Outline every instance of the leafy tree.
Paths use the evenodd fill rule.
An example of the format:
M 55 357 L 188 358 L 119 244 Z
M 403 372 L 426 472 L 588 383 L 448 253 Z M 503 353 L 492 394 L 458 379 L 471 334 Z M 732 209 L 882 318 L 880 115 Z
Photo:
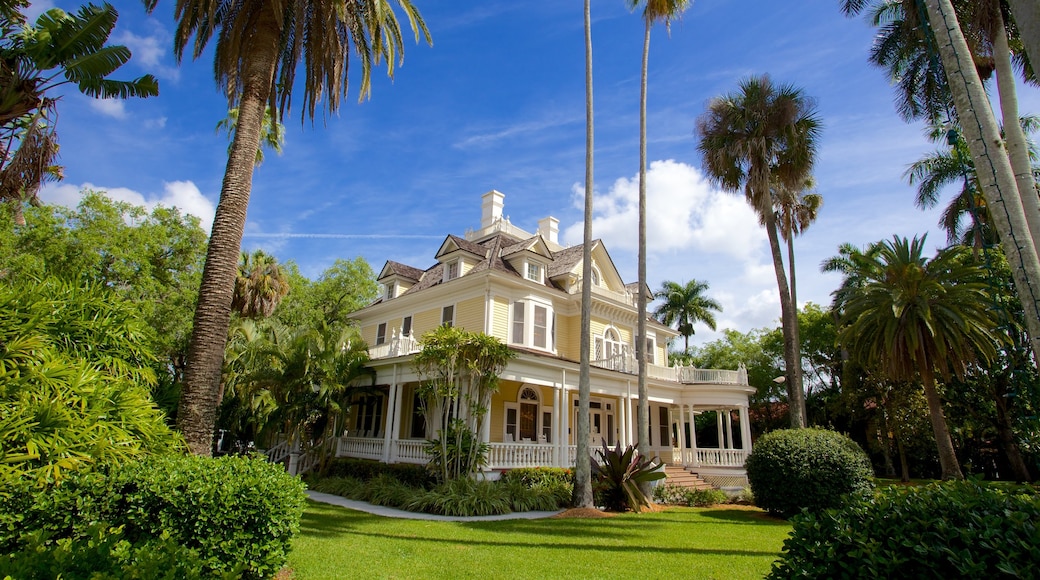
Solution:
M 261 318 L 270 316 L 290 290 L 287 277 L 274 257 L 260 250 L 256 250 L 251 254 L 242 252 L 232 300 L 232 310 L 246 318 Z
M 105 46 L 119 16 L 111 5 L 84 5 L 76 14 L 69 14 L 57 8 L 50 9 L 39 17 L 34 25 L 28 25 L 22 12 L 29 4 L 20 0 L 5 0 L 0 13 L 0 158 L 0 201 L 9 202 L 15 209 L 15 221 L 22 224 L 21 211 L 23 202 L 38 203 L 36 195 L 44 180 L 61 178 L 61 168 L 54 164 L 58 148 L 56 129 L 58 97 L 53 96 L 54 88 L 72 82 L 85 95 L 98 98 L 150 97 L 158 94 L 158 84 L 154 77 L 146 75 L 131 81 L 118 81 L 108 77 L 130 59 L 132 53 L 124 46 Z
M 713 182 L 730 191 L 743 191 L 748 202 L 757 212 L 768 236 L 780 295 L 782 321 L 784 332 L 784 348 L 792 427 L 805 427 L 805 403 L 798 369 L 800 359 L 797 335 L 797 311 L 793 303 L 780 249 L 772 191 L 774 187 L 797 188 L 805 183 L 814 163 L 820 126 L 813 101 L 800 90 L 788 85 L 775 86 L 767 75 L 743 80 L 738 91 L 712 100 L 706 113 L 699 118 L 697 128 L 701 138 L 698 148 L 703 158 L 705 172 Z
M 984 271 L 972 262 L 965 248 L 956 246 L 940 251 L 931 261 L 923 257 L 924 238 L 909 241 L 896 237 L 890 242 L 882 242 L 875 263 L 868 265 L 862 286 L 841 301 L 844 306 L 838 338 L 855 359 L 893 381 L 915 380 L 919 376 L 924 386 L 944 479 L 958 478 L 962 476 L 943 413 L 935 376 L 937 372 L 945 379 L 964 376 L 968 364 L 978 359 L 992 360 L 996 353 L 995 321 L 986 287 L 981 281 Z
M 372 302 L 378 295 L 378 288 L 373 270 L 364 258 L 359 256 L 352 260 L 338 259 L 313 282 L 300 274 L 295 263 L 289 262 L 284 265 L 291 290 L 272 315 L 285 326 L 292 328 L 303 327 L 318 328 L 324 326 L 339 328 L 349 323 L 348 315 Z
M 268 105 L 277 103 L 279 115 L 289 109 L 296 73 L 301 64 L 306 74 L 302 87 L 304 99 L 303 115 L 313 118 L 320 101 L 327 112 L 335 112 L 347 90 L 347 68 L 351 51 L 362 66 L 360 97 L 369 95 L 371 67 L 386 61 L 387 71 L 392 76 L 396 59 L 403 54 L 402 30 L 389 0 L 365 0 L 345 3 L 311 0 L 281 4 L 252 0 L 236 3 L 219 0 L 179 0 L 174 13 L 178 22 L 173 51 L 181 59 L 187 46 L 195 58 L 200 57 L 215 34 L 217 39 L 213 62 L 217 85 L 227 91 L 230 108 L 238 108 L 238 119 L 211 234 L 201 286 L 177 423 L 194 454 L 211 454 L 223 355 L 229 326 L 234 282 L 256 157 L 262 135 L 263 117 Z M 425 22 L 409 0 L 397 0 L 418 41 L 421 35 L 431 41 Z M 158 0 L 144 0 L 149 11 L 154 9 Z
M 663 22 L 668 30 L 672 20 L 679 18 L 683 11 L 691 4 L 691 0 L 627 0 L 633 10 L 643 5 L 644 35 L 640 91 L 640 128 L 638 226 L 638 277 L 636 351 L 638 372 L 637 445 L 640 455 L 648 457 L 650 452 L 649 411 L 648 393 L 646 384 L 647 368 L 646 343 L 647 301 L 646 246 L 646 168 L 647 164 L 646 141 L 646 115 L 648 66 L 650 35 L 653 24 Z M 640 486 L 645 495 L 649 494 L 649 484 L 645 483 Z
M 668 281 L 662 282 L 662 288 L 654 294 L 654 298 L 664 300 L 654 311 L 655 318 L 663 324 L 675 327 L 685 339 L 685 352 L 689 352 L 689 338 L 695 334 L 694 324 L 701 321 L 710 328 L 716 331 L 716 321 L 713 312 L 722 312 L 722 305 L 717 301 L 702 294 L 708 289 L 708 282 L 692 280 L 684 284 Z
M 442 326 L 420 337 L 422 348 L 413 358 L 413 364 L 421 382 L 418 391 L 422 413 L 426 422 L 437 432 L 437 446 L 434 455 L 441 458 L 439 466 L 441 481 L 447 481 L 472 474 L 483 462 L 483 446 L 475 444 L 488 418 L 491 397 L 498 389 L 498 377 L 515 353 L 497 339 L 481 333 L 473 333 L 457 327 Z M 449 448 L 457 451 L 449 454 Z

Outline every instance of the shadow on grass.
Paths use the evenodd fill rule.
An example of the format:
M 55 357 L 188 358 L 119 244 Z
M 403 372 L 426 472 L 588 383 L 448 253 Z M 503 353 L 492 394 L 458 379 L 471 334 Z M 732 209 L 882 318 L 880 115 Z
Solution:
M 791 524 L 783 519 L 763 512 L 744 510 L 731 510 L 719 509 L 717 510 L 705 511 L 701 515 L 706 518 L 742 525 L 753 525 L 757 526 L 761 525 L 790 526 Z

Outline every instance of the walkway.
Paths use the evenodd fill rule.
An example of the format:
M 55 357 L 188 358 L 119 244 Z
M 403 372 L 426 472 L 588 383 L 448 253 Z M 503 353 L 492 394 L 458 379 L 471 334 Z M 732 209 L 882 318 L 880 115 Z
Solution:
M 462 522 L 473 522 L 518 519 L 535 519 L 546 518 L 560 513 L 560 511 L 541 511 L 519 512 L 498 515 L 478 516 L 448 516 L 413 512 L 375 505 L 364 502 L 348 499 L 335 495 L 307 490 L 307 494 L 311 500 L 385 517 L 422 520 Z

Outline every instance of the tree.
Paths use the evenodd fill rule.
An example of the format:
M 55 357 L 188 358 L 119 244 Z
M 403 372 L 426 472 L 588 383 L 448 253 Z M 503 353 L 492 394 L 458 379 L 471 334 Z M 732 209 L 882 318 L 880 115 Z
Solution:
M 235 3 L 224 0 L 178 0 L 174 13 L 178 22 L 173 49 L 179 60 L 189 46 L 194 59 L 202 55 L 213 36 L 217 35 L 214 70 L 218 87 L 226 88 L 230 108 L 238 108 L 239 114 L 213 224 L 201 284 L 177 424 L 194 454 L 209 455 L 211 450 L 224 347 L 228 332 L 234 283 L 256 157 L 262 135 L 263 117 L 268 105 L 277 104 L 279 115 L 289 109 L 298 67 L 302 66 L 306 75 L 300 87 L 304 94 L 303 116 L 313 118 L 320 101 L 328 113 L 336 112 L 347 89 L 349 55 L 352 51 L 361 64 L 360 98 L 370 95 L 370 69 L 384 60 L 391 77 L 399 52 L 403 56 L 402 30 L 389 0 L 361 0 L 345 3 L 311 0 L 283 4 L 253 0 Z M 406 16 L 418 42 L 421 36 L 430 41 L 429 32 L 417 9 L 407 0 L 396 0 Z M 154 10 L 158 0 L 144 0 L 148 11 Z
M 629 6 L 634 10 L 642 4 L 645 27 L 643 47 L 640 92 L 640 129 L 638 227 L 638 277 L 636 350 L 638 374 L 637 445 L 639 456 L 650 457 L 649 422 L 649 406 L 646 382 L 647 370 L 646 338 L 647 306 L 646 243 L 646 168 L 647 164 L 646 141 L 646 112 L 649 45 L 651 29 L 656 22 L 663 22 L 668 30 L 672 20 L 677 18 L 691 4 L 691 0 L 628 0 Z M 641 484 L 643 492 L 649 493 L 649 482 Z
M 281 122 L 276 119 L 269 106 L 265 109 L 261 127 L 261 147 L 257 148 L 255 166 L 261 165 L 264 159 L 264 148 L 268 148 L 281 155 L 284 142 L 284 127 Z M 216 127 L 217 131 L 225 130 L 233 142 L 233 135 L 238 123 L 239 110 L 235 108 L 230 108 L 226 118 L 219 121 Z M 231 154 L 231 143 L 229 143 L 227 154 Z
M 439 460 L 437 466 L 442 482 L 470 475 L 483 463 L 486 445 L 480 443 L 480 435 L 489 417 L 491 396 L 498 390 L 499 376 L 515 353 L 495 337 L 445 325 L 424 334 L 420 340 L 422 348 L 413 358 L 414 368 L 421 381 L 418 391 L 421 411 L 427 424 L 437 432 L 437 439 L 428 447 Z
M 576 428 L 576 454 L 575 477 L 572 500 L 573 507 L 584 508 L 593 508 L 592 470 L 591 455 L 589 447 L 591 381 L 590 377 L 591 341 L 592 233 L 594 177 L 593 150 L 594 137 L 591 17 L 590 0 L 585 0 L 584 7 L 586 118 L 586 141 L 582 273 L 580 328 L 579 386 L 578 415 Z
M 757 212 L 768 235 L 781 303 L 781 319 L 784 330 L 786 380 L 791 408 L 791 422 L 794 427 L 805 427 L 804 395 L 797 371 L 800 359 L 796 331 L 797 317 L 781 255 L 772 193 L 772 187 L 796 188 L 804 184 L 813 167 L 821 124 L 816 115 L 814 102 L 791 85 L 774 85 L 768 76 L 745 78 L 736 93 L 713 99 L 709 104 L 707 112 L 698 119 L 697 128 L 701 138 L 698 148 L 702 155 L 704 171 L 711 181 L 729 191 L 743 191 L 748 202 Z
M 56 131 L 58 98 L 51 96 L 55 88 L 66 83 L 74 83 L 82 94 L 97 98 L 121 98 L 154 96 L 158 94 L 158 85 L 154 76 L 146 75 L 130 81 L 118 81 L 108 77 L 129 60 L 132 53 L 124 46 L 105 46 L 119 16 L 110 4 L 82 6 L 75 15 L 53 7 L 40 16 L 34 25 L 28 25 L 22 11 L 28 4 L 17 0 L 6 0 L 0 14 L 0 151 L 0 200 L 15 206 L 15 221 L 22 226 L 21 205 L 26 202 L 37 204 L 36 194 L 43 181 L 61 179 L 61 168 L 54 163 L 59 148 Z
M 371 303 L 378 295 L 378 287 L 372 267 L 360 256 L 352 260 L 338 259 L 313 282 L 300 274 L 295 263 L 288 261 L 285 265 L 291 291 L 274 312 L 274 316 L 285 326 L 292 328 L 300 326 L 314 328 L 324 327 L 339 328 L 349 324 L 349 314 Z
M 952 376 L 963 378 L 969 364 L 979 359 L 986 361 L 995 358 L 998 338 L 995 334 L 996 323 L 983 279 L 985 274 L 982 268 L 971 261 L 970 253 L 961 245 L 941 250 L 932 260 L 922 257 L 925 238 L 908 239 L 896 237 L 880 244 L 875 263 L 866 265 L 861 275 L 863 282 L 858 288 L 845 289 L 838 341 L 866 368 L 876 370 L 892 381 L 908 381 L 920 378 L 923 384 L 944 479 L 958 479 L 962 476 L 946 423 L 936 382 L 936 372 L 946 381 Z
M 274 257 L 260 250 L 256 250 L 251 254 L 242 252 L 235 284 L 231 309 L 246 318 L 265 318 L 271 315 L 290 290 L 287 277 Z
M 713 312 L 722 312 L 722 305 L 717 301 L 702 294 L 708 289 L 708 283 L 694 279 L 684 284 L 668 281 L 662 282 L 662 288 L 655 293 L 654 297 L 665 301 L 654 310 L 654 317 L 661 323 L 676 328 L 685 339 L 685 345 L 684 352 L 689 352 L 689 338 L 695 334 L 694 324 L 701 321 L 710 328 L 716 331 L 716 321 Z

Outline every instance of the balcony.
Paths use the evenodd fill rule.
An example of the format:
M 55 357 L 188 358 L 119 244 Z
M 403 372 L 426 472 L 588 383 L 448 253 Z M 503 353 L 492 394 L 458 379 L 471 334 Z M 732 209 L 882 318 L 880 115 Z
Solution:
M 649 378 L 673 381 L 685 384 L 719 384 L 748 385 L 747 371 L 742 365 L 736 370 L 714 369 L 702 369 L 690 366 L 670 367 L 653 364 L 647 364 L 647 374 Z M 636 357 L 628 354 L 619 354 L 612 357 L 594 360 L 589 363 L 594 366 L 628 374 L 638 374 L 638 366 Z

